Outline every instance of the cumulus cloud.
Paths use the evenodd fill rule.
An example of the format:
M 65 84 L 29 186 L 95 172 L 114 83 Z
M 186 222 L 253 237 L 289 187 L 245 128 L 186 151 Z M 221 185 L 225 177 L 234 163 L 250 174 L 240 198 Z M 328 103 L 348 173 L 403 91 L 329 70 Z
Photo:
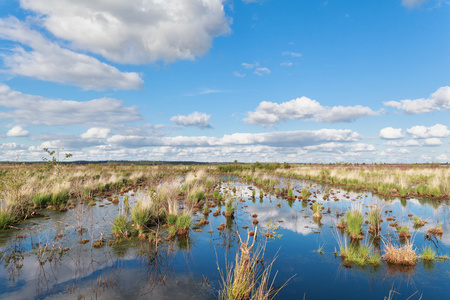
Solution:
M 403 133 L 402 135 L 402 130 L 401 128 L 397 128 L 387 127 L 380 130 L 380 138 L 385 139 L 399 139 L 404 137 Z
M 436 156 L 436 159 L 439 161 L 444 162 L 448 161 L 448 158 L 446 154 L 443 154 Z
M 330 143 L 326 143 L 318 145 L 304 147 L 304 149 L 311 151 L 333 152 L 334 153 L 344 154 L 350 152 L 369 152 L 374 151 L 376 150 L 374 146 L 370 144 L 362 143 L 357 143 L 347 144 L 331 142 Z
M 424 140 L 424 145 L 427 146 L 438 146 L 442 145 L 442 141 L 440 139 L 436 138 L 429 138 Z
M 110 132 L 110 130 L 109 128 L 105 128 L 93 127 L 94 128 L 89 128 L 86 132 L 80 135 L 81 138 L 86 139 L 103 139 L 107 138 Z
M 29 131 L 25 130 L 20 126 L 15 126 L 9 130 L 6 134 L 7 136 L 12 137 L 24 137 L 29 135 Z
M 446 125 L 438 124 L 436 124 L 436 125 L 428 127 L 422 126 L 414 126 L 406 130 L 406 132 L 412 136 L 414 138 L 440 138 L 449 137 L 450 135 L 450 131 Z
M 450 110 L 450 86 L 446 86 L 440 88 L 435 92 L 428 98 L 423 98 L 412 100 L 390 101 L 382 103 L 386 106 L 393 107 L 397 109 L 402 110 L 408 114 L 415 114 L 426 113 L 434 111 L 445 110 Z
M 402 0 L 402 5 L 409 8 L 413 8 L 418 7 L 423 3 L 429 0 Z
M 140 120 L 141 116 L 135 106 L 127 107 L 123 105 L 122 101 L 110 98 L 101 98 L 83 102 L 79 101 L 51 99 L 33 95 L 27 94 L 12 90 L 6 85 L 0 83 L 0 107 L 4 107 L 8 109 L 7 111 L 0 111 L 0 118 L 7 119 L 12 119 L 23 124 L 55 126 L 56 125 L 81 125 L 81 126 L 113 124 L 131 122 Z
M 184 126 L 194 126 L 199 128 L 200 129 L 212 128 L 212 127 L 209 123 L 211 115 L 207 115 L 206 113 L 195 112 L 191 114 L 186 116 L 184 115 L 180 115 L 174 116 L 169 120 L 172 122 L 176 123 L 177 125 Z
M 10 150 L 17 150 L 26 149 L 26 146 L 22 144 L 12 143 L 1 143 L 0 145 L 0 149 L 3 150 L 7 151 Z
M 310 120 L 320 122 L 334 123 L 337 122 L 349 122 L 365 116 L 375 115 L 378 113 L 373 111 L 368 107 L 365 107 L 360 105 L 354 106 L 336 106 L 332 107 L 322 106 L 318 101 L 310 99 L 306 97 L 301 97 L 280 104 L 263 100 L 256 109 L 257 110 L 248 113 L 248 117 L 244 119 L 244 122 L 264 126 L 272 125 L 279 122 L 296 119 Z
M 193 59 L 206 53 L 211 46 L 213 38 L 230 32 L 231 19 L 226 18 L 222 0 L 170 0 L 166 1 L 152 0 L 106 1 L 97 0 L 87 1 L 57 0 L 21 0 L 21 6 L 36 13 L 47 30 L 57 37 L 70 42 L 73 47 L 99 54 L 111 61 L 130 64 L 151 63 L 160 60 L 171 62 L 181 59 Z
M 276 147 L 301 147 L 320 144 L 327 142 L 356 142 L 361 140 L 362 138 L 358 133 L 348 129 L 344 130 L 338 129 L 322 129 L 313 131 L 289 131 L 258 133 L 236 133 L 224 136 L 220 138 L 204 136 L 187 136 L 165 137 L 155 137 L 131 135 L 114 135 L 106 139 L 108 143 L 125 147 L 171 146 L 192 147 L 207 146 L 205 147 L 248 145 L 260 145 Z
M 406 141 L 389 141 L 384 144 L 388 146 L 403 147 L 416 146 L 420 146 L 423 144 L 416 140 L 408 140 Z
M 22 47 L 17 45 L 12 51 L 12 54 L 3 54 L 3 60 L 8 72 L 12 74 L 36 78 L 40 80 L 56 82 L 69 85 L 74 85 L 89 90 L 120 89 L 136 89 L 140 88 L 143 82 L 138 73 L 130 72 L 122 72 L 112 66 L 102 62 L 95 58 L 87 55 L 78 53 L 61 47 L 56 42 L 51 42 L 38 32 L 29 28 L 26 24 L 13 17 L 4 19 L 0 19 L 0 38 L 17 42 L 30 48 L 33 50 L 26 50 Z
M 389 148 L 381 152 L 380 153 L 381 156 L 396 156 L 404 154 L 408 154 L 411 151 L 405 148 Z

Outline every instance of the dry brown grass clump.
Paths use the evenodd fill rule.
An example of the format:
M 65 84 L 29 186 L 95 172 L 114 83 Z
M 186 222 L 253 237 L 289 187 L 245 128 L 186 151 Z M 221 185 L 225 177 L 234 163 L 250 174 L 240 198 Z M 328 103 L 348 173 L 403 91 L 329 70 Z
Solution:
M 417 264 L 417 255 L 414 249 L 412 244 L 406 244 L 402 246 L 395 246 L 391 243 L 385 245 L 385 253 L 383 257 L 386 262 L 391 264 L 406 265 L 412 266 Z

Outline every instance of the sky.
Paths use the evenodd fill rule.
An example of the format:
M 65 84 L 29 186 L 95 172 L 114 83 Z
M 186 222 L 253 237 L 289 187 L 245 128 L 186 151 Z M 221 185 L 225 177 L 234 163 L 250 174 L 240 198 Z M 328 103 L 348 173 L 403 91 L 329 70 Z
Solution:
M 0 2 L 0 160 L 41 161 L 46 148 L 57 150 L 73 154 L 70 160 L 131 160 L 225 162 L 355 163 L 447 163 L 450 157 L 450 0 L 226 0 L 11 0 Z

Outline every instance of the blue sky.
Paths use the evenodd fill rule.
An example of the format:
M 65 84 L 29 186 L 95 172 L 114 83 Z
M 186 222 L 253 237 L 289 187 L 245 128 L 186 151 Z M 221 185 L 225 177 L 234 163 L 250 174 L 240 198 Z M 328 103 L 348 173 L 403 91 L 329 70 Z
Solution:
M 45 147 L 71 152 L 74 160 L 171 160 L 264 162 L 268 161 L 291 162 L 447 162 L 450 157 L 450 2 L 443 0 L 336 1 L 248 0 L 223 1 L 219 0 L 79 0 L 22 0 L 0 2 L 0 160 L 40 160 Z

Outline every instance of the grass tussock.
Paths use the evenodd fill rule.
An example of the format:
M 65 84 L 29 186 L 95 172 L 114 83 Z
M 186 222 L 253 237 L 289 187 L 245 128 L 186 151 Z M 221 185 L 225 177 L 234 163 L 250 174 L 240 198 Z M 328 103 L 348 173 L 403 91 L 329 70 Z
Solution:
M 422 249 L 422 253 L 420 256 L 421 259 L 425 261 L 433 261 L 437 258 L 436 253 L 430 246 L 424 246 Z
M 402 246 L 396 246 L 391 243 L 385 244 L 385 253 L 383 256 L 383 258 L 387 263 L 400 265 L 411 266 L 416 265 L 418 257 L 414 249 L 412 244 L 406 244 Z
M 364 266 L 368 264 L 372 265 L 377 266 L 381 264 L 381 255 L 376 252 L 374 252 L 371 246 L 362 244 L 354 243 L 348 244 L 340 244 L 340 252 L 339 254 L 344 261 L 353 265 Z
M 264 255 L 265 245 L 258 246 L 254 249 L 256 238 L 256 230 L 251 246 L 248 237 L 246 243 L 241 240 L 240 247 L 235 259 L 234 265 L 227 266 L 225 272 L 222 272 L 218 266 L 222 283 L 222 287 L 217 298 L 226 300 L 269 299 L 273 299 L 276 295 L 287 283 L 287 281 L 280 289 L 275 289 L 273 285 L 273 280 L 270 282 L 270 276 L 274 260 L 269 264 L 264 266 L 262 263 Z
M 347 227 L 348 232 L 350 233 L 350 237 L 354 239 L 358 239 L 360 237 L 361 233 L 361 228 L 363 221 L 363 216 L 361 211 L 361 207 L 359 206 L 353 205 L 355 206 L 352 206 L 351 210 L 346 213 Z
M 15 219 L 15 210 L 10 207 L 7 205 L 3 205 L 0 209 L 0 229 L 5 229 L 12 225 L 14 223 Z
M 117 236 L 128 236 L 129 233 L 128 228 L 128 221 L 126 215 L 122 214 L 119 214 L 114 220 L 112 225 L 113 233 Z

